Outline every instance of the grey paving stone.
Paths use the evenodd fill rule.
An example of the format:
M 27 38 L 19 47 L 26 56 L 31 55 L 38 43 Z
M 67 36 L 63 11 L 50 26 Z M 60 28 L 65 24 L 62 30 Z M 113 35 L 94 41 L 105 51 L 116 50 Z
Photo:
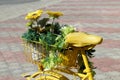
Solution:
M 11 43 L 10 45 L 9 43 L 10 50 L 14 52 L 21 51 L 23 51 L 23 47 L 21 42 L 21 44 L 19 43 Z
M 90 28 L 94 27 L 92 28 L 96 27 L 107 28 L 111 27 L 118 28 L 120 27 L 120 23 L 88 23 L 82 22 L 84 23 L 77 23 L 79 26 L 79 24 L 84 26 L 82 27 L 92 27 Z
M 0 43 L 0 51 L 3 51 L 10 50 L 10 46 L 9 48 L 8 44 L 4 43 Z
M 37 1 L 26 3 L 18 4 L 10 5 L 6 4 L 8 5 L 2 5 L 0 6 L 0 10 L 2 10 L 2 12 L 0 12 L 0 14 L 1 20 L 0 21 L 2 21 L 7 20 L 13 18 L 14 18 L 23 14 L 27 14 L 26 13 L 34 10 L 40 8 L 54 4 L 58 3 L 58 2 L 62 0 L 51 0 L 53 1 L 45 0 L 39 0 Z
M 5 63 L 7 62 L 1 61 L 0 64 L 0 70 L 4 69 L 2 68 L 7 68 L 9 66 Z
M 8 32 L 1 32 L 0 35 L 0 37 L 9 37 L 10 36 Z
M 114 48 L 108 50 L 108 49 L 98 47 L 94 49 L 96 49 L 96 52 L 94 54 L 96 58 L 100 58 L 107 57 L 114 59 L 120 59 L 120 49 Z
M 101 33 L 97 32 L 99 33 L 95 32 L 90 32 L 91 34 L 95 34 L 100 36 L 104 38 L 105 39 L 118 40 L 120 40 L 120 33 L 110 33 L 112 34 L 108 33 L 104 33 L 106 32 Z M 118 44 L 119 44 L 119 43 L 118 42 Z

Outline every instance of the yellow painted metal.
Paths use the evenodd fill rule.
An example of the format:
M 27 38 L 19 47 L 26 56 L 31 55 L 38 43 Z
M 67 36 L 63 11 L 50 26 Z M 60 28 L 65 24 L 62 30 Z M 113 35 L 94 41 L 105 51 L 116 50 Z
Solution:
M 66 50 L 64 55 L 64 53 L 60 53 L 59 56 L 62 60 L 61 66 L 69 67 L 73 67 L 76 66 L 76 63 L 78 52 L 73 46 L 72 50 Z
M 76 53 L 79 51 L 81 51 L 81 53 L 84 63 L 86 70 L 85 68 L 84 73 L 87 73 L 85 74 L 74 72 L 69 69 L 67 69 L 72 66 L 68 66 L 68 68 L 67 67 L 65 68 L 60 68 L 60 67 L 53 69 L 50 71 L 45 71 L 43 72 L 41 68 L 42 64 L 39 62 L 34 61 L 30 60 L 32 61 L 28 60 L 31 62 L 37 65 L 38 65 L 38 72 L 36 72 L 30 76 L 26 77 L 26 80 L 34 80 L 32 79 L 37 80 L 43 80 L 45 77 L 46 79 L 45 80 L 52 80 L 50 79 L 57 80 L 69 80 L 66 78 L 61 74 L 57 73 L 58 72 L 62 72 L 73 75 L 73 76 L 77 76 L 81 78 L 83 80 L 87 79 L 90 80 L 94 80 L 92 74 L 91 70 L 89 66 L 87 57 L 85 53 L 85 50 L 89 48 L 88 47 L 85 47 L 81 48 L 74 48 L 75 50 L 74 54 L 78 55 Z M 73 55 L 68 56 L 67 54 L 68 57 L 66 58 L 75 59 L 73 58 L 69 58 Z M 41 74 L 45 74 L 47 76 L 42 76 Z M 26 47 L 26 51 L 27 50 L 30 48 Z M 28 42 L 27 47 L 29 44 Z M 64 64 L 63 67 L 65 66 Z M 32 52 L 31 50 L 30 52 Z M 64 57 L 66 57 L 65 55 Z M 59 77 L 56 77 L 57 76 Z M 39 78 L 36 78 L 37 77 Z
M 84 32 L 75 32 L 68 34 L 66 37 L 65 42 L 71 44 L 72 46 L 79 47 L 84 47 L 89 45 L 96 45 L 101 43 L 102 41 L 102 37 L 90 34 L 88 34 Z M 91 46 L 91 47 L 92 47 L 93 46 Z
M 50 70 L 51 71 L 41 71 L 35 72 L 35 73 L 31 75 L 26 77 L 26 80 L 34 80 L 32 79 L 37 80 L 44 80 L 42 79 L 47 80 L 52 80 L 50 79 L 55 80 L 70 80 L 68 78 L 61 74 Z
M 81 78 L 85 78 L 87 76 L 85 74 L 79 73 L 74 73 Z
M 84 63 L 86 69 L 84 71 L 86 74 L 86 78 L 88 78 L 88 80 L 94 80 L 92 74 L 91 70 L 89 66 L 87 57 L 85 53 L 85 49 L 83 48 L 81 48 L 81 53 Z M 83 78 L 83 80 L 84 80 L 84 79 Z
M 55 68 L 52 69 L 48 71 L 44 71 L 41 63 L 40 62 L 40 58 L 43 58 L 45 55 L 44 56 L 45 50 L 40 44 L 41 43 L 34 42 L 30 42 L 24 41 L 24 55 L 26 56 L 27 60 L 28 61 L 32 63 L 37 65 L 38 67 L 38 72 L 35 72 L 34 74 L 27 76 L 26 75 L 26 80 L 33 80 L 34 77 L 34 80 L 68 80 L 68 78 L 64 76 L 65 75 L 58 73 L 61 72 L 65 73 L 75 76 L 77 76 L 83 80 L 87 80 L 86 79 L 90 80 L 94 80 L 93 76 L 92 75 L 91 69 L 88 63 L 88 59 L 86 55 L 85 50 L 87 50 L 91 49 L 102 42 L 102 38 L 98 36 L 91 35 L 84 33 L 79 33 L 75 32 L 77 33 L 72 33 L 67 36 L 66 38 L 66 42 L 71 44 L 72 46 L 71 45 L 72 50 L 67 50 L 66 49 L 65 54 L 60 54 L 59 57 L 63 60 L 62 63 Z M 76 61 L 78 56 L 78 52 L 79 50 L 82 57 L 84 63 L 85 69 L 82 73 L 75 72 L 70 70 L 69 68 L 74 67 L 76 67 Z M 86 74 L 83 74 L 84 73 Z
M 61 80 L 55 77 L 52 76 L 42 76 L 34 80 Z M 61 79 L 62 80 L 62 79 Z

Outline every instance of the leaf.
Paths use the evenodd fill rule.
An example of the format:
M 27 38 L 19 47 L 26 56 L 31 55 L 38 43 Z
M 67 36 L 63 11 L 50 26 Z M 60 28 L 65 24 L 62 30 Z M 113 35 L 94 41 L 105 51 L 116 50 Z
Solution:
M 40 24 L 42 28 L 43 27 L 44 27 L 49 20 L 49 18 L 44 18 L 40 20 L 39 19 L 38 24 Z
M 61 31 L 64 37 L 68 34 L 75 31 L 74 27 L 70 25 L 65 25 L 65 26 L 61 28 Z
M 44 66 L 45 69 L 50 69 L 54 67 L 59 63 L 61 62 L 60 58 L 56 55 L 54 54 L 56 53 L 51 51 L 49 55 L 49 56 L 42 60 L 41 61 Z
M 61 35 L 58 35 L 55 40 L 58 41 L 61 37 Z
M 34 22 L 30 21 L 26 23 L 27 28 L 28 27 L 31 27 L 33 23 Z
M 54 27 L 54 33 L 56 34 L 60 34 L 61 33 L 60 29 L 61 27 L 59 23 L 57 22 L 53 25 Z
M 39 41 L 39 38 L 40 34 L 39 34 L 34 30 L 30 29 L 22 35 L 22 39 L 23 38 L 29 41 Z

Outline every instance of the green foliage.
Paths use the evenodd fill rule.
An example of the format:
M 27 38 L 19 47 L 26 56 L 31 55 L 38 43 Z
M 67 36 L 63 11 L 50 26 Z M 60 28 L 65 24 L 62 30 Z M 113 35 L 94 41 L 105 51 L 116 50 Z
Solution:
M 50 69 L 56 66 L 57 66 L 57 63 L 58 65 L 61 61 L 61 59 L 54 53 L 56 52 L 51 51 L 50 52 L 49 56 L 41 60 L 42 63 L 45 68 L 46 69 Z
M 43 33 L 40 34 L 39 41 L 45 48 L 48 53 L 50 51 L 48 50 L 53 50 L 54 52 L 54 47 L 51 47 L 55 44 L 55 40 L 57 36 L 58 35 L 52 34 L 54 33 L 47 32 L 47 34 Z
M 49 45 L 53 45 L 55 42 L 55 38 L 58 36 L 52 33 L 48 32 L 46 33 L 48 34 L 42 33 L 40 34 L 39 41 L 47 43 Z M 43 43 L 42 42 L 42 44 L 43 44 Z
M 56 34 L 60 34 L 62 32 L 60 31 L 61 27 L 60 24 L 57 22 L 56 22 L 53 24 L 54 28 L 54 33 Z
M 39 36 L 40 38 L 39 32 L 38 34 L 35 30 L 29 29 L 28 30 L 28 31 L 23 34 L 22 37 L 22 38 L 27 40 L 28 41 L 39 41 Z
M 69 26 L 67 26 L 61 27 L 59 23 L 55 22 L 51 24 L 46 24 L 47 22 L 47 18 L 45 18 L 40 21 L 42 21 L 41 24 L 39 21 L 39 24 L 43 26 L 44 26 L 44 31 L 40 32 L 39 32 L 37 28 L 39 27 L 30 27 L 30 29 L 28 29 L 28 31 L 22 35 L 22 38 L 26 39 L 28 41 L 34 41 L 39 42 L 43 47 L 44 45 L 44 47 L 46 51 L 46 56 L 42 61 L 43 64 L 45 69 L 47 68 L 51 68 L 55 66 L 56 65 L 58 64 L 56 63 L 60 63 L 60 58 L 56 55 L 58 55 L 58 52 L 62 52 L 65 48 L 66 50 L 67 45 L 65 43 L 65 36 L 70 33 L 74 31 L 73 27 Z M 51 28 L 53 28 L 53 31 L 50 31 Z M 43 21 L 45 23 L 42 24 Z M 51 27 L 52 26 L 54 27 Z
M 49 18 L 44 18 L 40 20 L 36 23 L 42 27 L 44 27 L 47 23 L 49 20 Z
M 34 16 L 33 18 L 36 16 L 34 14 L 33 14 L 28 22 L 27 23 L 26 25 L 28 29 L 22 36 L 22 38 L 28 41 L 29 42 L 35 42 L 40 43 L 40 46 L 41 44 L 43 48 L 44 46 L 45 51 L 45 55 L 41 60 L 41 61 L 43 65 L 44 69 L 50 69 L 55 67 L 63 61 L 58 57 L 60 56 L 58 56 L 60 52 L 63 53 L 65 52 L 65 50 L 68 46 L 69 45 L 65 43 L 65 39 L 66 35 L 68 35 L 70 33 L 75 32 L 75 28 L 74 27 L 70 25 L 66 25 L 62 26 L 57 22 L 55 20 L 60 16 L 62 16 L 62 14 L 61 13 L 57 13 L 49 12 L 49 17 L 45 18 L 39 19 L 36 17 L 36 19 L 33 19 L 31 20 L 32 16 Z M 78 55 L 78 60 L 77 58 L 79 66 L 80 67 L 78 71 L 85 74 L 83 71 L 85 68 L 85 66 L 81 55 Z M 86 55 L 90 58 L 95 57 L 92 54 L 92 52 L 95 50 L 87 50 L 86 53 Z M 93 63 L 89 61 L 89 64 L 90 68 L 94 68 Z M 93 70 L 92 69 L 93 76 L 95 75 L 95 71 Z M 58 17 L 56 17 L 56 13 L 58 16 Z M 51 19 L 51 15 L 52 13 L 52 17 Z M 54 17 L 53 15 L 54 13 Z M 39 18 L 39 15 L 38 16 Z M 28 17 L 29 19 L 29 16 Z
M 72 26 L 70 25 L 66 25 L 62 27 L 61 30 L 63 36 L 65 36 L 70 33 L 75 32 L 75 28 Z
M 28 27 L 32 27 L 33 22 L 31 21 L 30 21 L 26 23 L 27 28 Z
M 56 41 L 54 45 L 56 50 L 58 50 L 60 52 L 64 49 L 66 48 L 65 39 L 62 35 L 58 35 L 56 39 Z

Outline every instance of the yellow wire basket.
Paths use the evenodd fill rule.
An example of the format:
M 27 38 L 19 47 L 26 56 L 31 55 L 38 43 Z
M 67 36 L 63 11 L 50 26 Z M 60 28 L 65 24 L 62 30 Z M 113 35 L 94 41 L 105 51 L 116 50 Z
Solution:
M 45 55 L 46 51 L 45 49 L 40 43 L 36 42 L 32 42 L 34 41 L 29 42 L 25 40 L 23 40 L 24 52 L 25 58 L 26 56 L 26 61 L 31 62 L 29 63 L 37 64 L 41 62 L 39 61 L 47 55 Z M 74 48 L 71 50 L 66 50 L 65 53 L 60 53 L 59 56 L 60 57 L 62 61 L 60 65 L 59 66 L 73 67 L 76 66 L 76 62 L 78 53 L 76 49 Z
M 76 62 L 78 55 L 78 50 L 75 50 L 77 49 L 73 47 L 72 50 L 69 50 L 69 49 L 64 52 L 66 53 L 63 53 L 59 54 L 59 56 L 62 60 L 61 66 L 71 67 L 75 67 L 76 66 Z
M 24 53 L 26 60 L 27 61 L 31 63 L 35 64 L 41 61 L 40 60 L 43 56 L 44 58 L 45 49 L 44 48 L 40 43 L 36 42 L 33 41 L 29 42 L 25 40 L 23 40 Z

